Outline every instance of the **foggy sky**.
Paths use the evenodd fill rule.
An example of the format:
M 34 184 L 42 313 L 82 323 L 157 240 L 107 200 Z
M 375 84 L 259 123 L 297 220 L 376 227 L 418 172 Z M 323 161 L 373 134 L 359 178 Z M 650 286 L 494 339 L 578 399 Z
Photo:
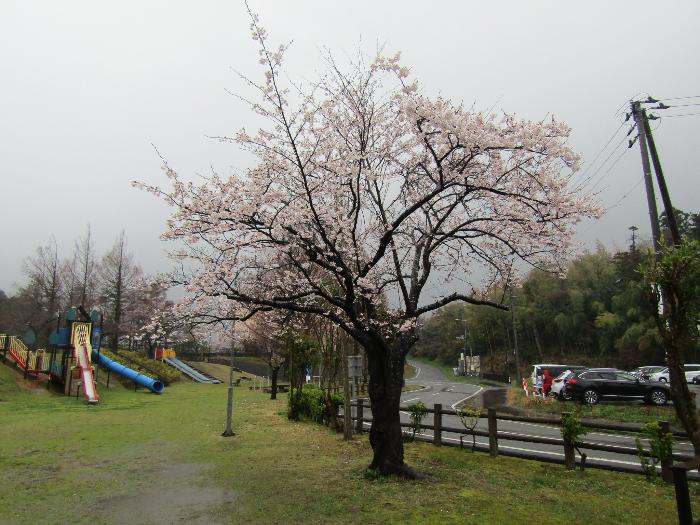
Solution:
M 89 221 L 99 254 L 106 252 L 122 229 L 127 233 L 128 247 L 147 274 L 170 269 L 163 242 L 158 240 L 169 212 L 161 201 L 129 185 L 134 179 L 153 184 L 166 184 L 154 145 L 174 169 L 191 179 L 215 169 L 222 174 L 249 166 L 250 158 L 234 145 L 218 143 L 207 136 L 233 135 L 242 125 L 253 131 L 255 122 L 244 103 L 224 91 L 245 92 L 246 86 L 233 70 L 260 79 L 256 48 L 249 36 L 249 21 L 243 2 L 190 2 L 2 1 L 0 13 L 0 289 L 12 294 L 24 281 L 22 260 L 55 235 L 61 256 L 68 257 Z M 274 44 L 293 40 L 286 67 L 295 80 L 313 79 L 323 66 L 319 51 L 326 46 L 339 58 L 354 54 L 358 46 L 371 55 L 379 43 L 389 53 L 402 50 L 402 59 L 429 94 L 438 94 L 484 111 L 490 108 L 537 120 L 553 115 L 573 127 L 571 145 L 590 163 L 620 124 L 619 109 L 640 92 L 660 98 L 700 95 L 698 2 L 509 2 L 305 1 L 294 2 L 250 0 Z M 580 224 L 577 238 L 583 248 L 594 248 L 597 240 L 610 248 L 625 248 L 632 224 L 648 239 L 650 230 L 641 175 L 639 148 L 635 145 L 596 186 L 603 204 L 611 209 L 602 220 Z M 696 160 L 700 115 L 656 121 L 655 136 L 675 207 L 699 212 Z M 586 174 L 593 174 L 623 136 L 626 126 Z M 625 149 L 623 145 L 597 173 L 596 182 Z M 666 110 L 666 114 L 700 112 L 700 105 Z M 700 104 L 700 97 L 672 102 Z

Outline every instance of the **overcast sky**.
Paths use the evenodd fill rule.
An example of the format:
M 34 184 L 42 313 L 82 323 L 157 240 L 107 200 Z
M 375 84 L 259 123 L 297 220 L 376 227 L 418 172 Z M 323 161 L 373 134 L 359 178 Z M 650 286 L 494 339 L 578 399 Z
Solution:
M 219 143 L 206 136 L 229 135 L 254 121 L 244 104 L 225 92 L 246 90 L 234 69 L 257 79 L 261 74 L 244 4 L 237 1 L 23 1 L 2 0 L 0 10 L 0 289 L 12 294 L 23 281 L 22 260 L 55 235 L 61 256 L 68 257 L 89 221 L 101 255 L 124 229 L 130 250 L 147 274 L 170 269 L 162 241 L 157 240 L 169 211 L 161 201 L 130 186 L 130 180 L 165 183 L 154 144 L 175 170 L 189 176 L 246 167 L 251 160 L 234 146 Z M 293 40 L 287 67 L 295 79 L 310 79 L 322 66 L 318 51 L 326 46 L 340 58 L 360 47 L 371 52 L 379 41 L 390 54 L 401 49 L 403 59 L 427 91 L 486 110 L 492 108 L 535 120 L 552 115 L 573 127 L 571 144 L 590 164 L 621 124 L 616 112 L 632 97 L 648 93 L 658 98 L 699 96 L 700 2 L 609 2 L 462 1 L 458 2 L 362 1 L 249 1 L 275 43 Z M 616 148 L 627 130 L 624 126 L 585 175 L 596 174 L 593 181 L 608 212 L 602 220 L 581 224 L 577 240 L 591 249 L 598 240 L 610 248 L 626 246 L 631 224 L 647 239 L 650 231 L 641 174 L 639 148 Z M 675 207 L 700 212 L 697 160 L 700 115 L 657 120 L 655 135 Z M 664 114 L 700 113 L 699 105 L 668 109 Z M 668 104 L 700 104 L 700 98 L 668 100 Z

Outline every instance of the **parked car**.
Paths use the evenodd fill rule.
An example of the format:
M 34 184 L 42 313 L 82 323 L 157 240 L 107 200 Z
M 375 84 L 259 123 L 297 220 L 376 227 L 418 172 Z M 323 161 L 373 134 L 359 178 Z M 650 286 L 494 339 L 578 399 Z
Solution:
M 553 380 L 552 386 L 550 391 L 550 395 L 555 397 L 560 400 L 567 400 L 571 399 L 571 395 L 566 392 L 565 385 L 566 385 L 565 380 L 566 379 L 574 376 L 575 372 L 571 370 L 566 370 L 563 372 Z
M 665 405 L 670 398 L 670 390 L 667 384 L 659 382 L 642 380 L 625 371 L 607 368 L 599 368 L 575 371 L 564 380 L 564 395 L 568 395 L 573 399 L 577 399 L 586 404 L 596 404 L 602 399 L 608 398 L 625 399 L 642 399 L 649 404 L 660 405 Z
M 630 371 L 630 373 L 642 379 L 649 380 L 654 373 L 660 372 L 667 367 L 660 365 L 654 365 L 652 366 L 641 366 L 634 370 Z
M 546 364 L 534 364 L 531 375 L 531 384 L 535 387 L 541 387 L 543 374 L 545 369 L 555 378 L 567 370 L 580 370 L 585 369 L 585 367 L 576 365 Z
M 686 382 L 690 383 L 693 382 L 693 378 L 699 374 L 700 374 L 700 364 L 684 364 L 684 370 L 686 378 Z M 669 380 L 669 374 L 668 367 L 664 367 L 664 369 L 656 373 L 651 375 L 650 379 L 653 381 L 668 382 Z

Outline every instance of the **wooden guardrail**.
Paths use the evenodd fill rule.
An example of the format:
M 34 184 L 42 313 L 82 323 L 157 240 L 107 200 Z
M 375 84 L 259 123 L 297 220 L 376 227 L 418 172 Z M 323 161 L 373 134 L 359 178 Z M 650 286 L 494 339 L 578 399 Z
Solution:
M 514 432 L 498 430 L 498 421 L 514 421 L 555 425 L 561 425 L 563 420 L 550 417 L 529 417 L 500 414 L 494 409 L 489 409 L 480 413 L 478 417 L 487 419 L 487 430 L 483 430 L 449 427 L 443 424 L 443 415 L 458 415 L 455 410 L 443 409 L 441 404 L 436 404 L 426 412 L 434 414 L 432 425 L 422 424 L 420 428 L 434 432 L 432 436 L 415 436 L 417 440 L 431 442 L 438 446 L 445 444 L 455 446 L 443 439 L 443 433 L 450 433 L 488 438 L 488 447 L 477 443 L 473 449 L 488 452 L 493 458 L 501 454 L 525 459 L 564 464 L 572 468 L 576 465 L 575 448 L 580 450 L 582 469 L 585 464 L 586 455 L 579 449 L 602 451 L 639 457 L 640 454 L 648 457 L 652 454 L 647 450 L 640 451 L 635 447 L 602 444 L 585 441 L 571 442 L 563 438 L 525 435 Z M 691 523 L 692 517 L 689 502 L 687 472 L 682 467 L 673 464 L 673 460 L 681 462 L 689 461 L 693 457 L 672 453 L 670 457 L 661 462 L 661 476 L 665 481 L 674 483 L 676 492 L 679 520 L 683 523 Z M 530 452 L 521 450 L 499 449 L 499 439 L 564 447 L 564 460 L 539 455 L 534 451 Z M 581 420 L 586 427 L 602 430 L 633 432 L 640 433 L 642 425 L 593 422 Z M 350 404 L 356 408 L 356 414 L 353 418 L 356 433 L 362 433 L 364 423 L 372 423 L 372 418 L 365 417 L 365 400 L 361 398 Z M 620 465 L 601 464 L 589 464 L 588 466 L 605 470 L 639 473 L 638 470 Z M 670 433 L 669 422 L 661 421 L 662 429 Z M 676 431 L 672 434 L 677 437 L 686 437 L 685 433 Z M 401 423 L 402 427 L 411 428 L 411 423 Z

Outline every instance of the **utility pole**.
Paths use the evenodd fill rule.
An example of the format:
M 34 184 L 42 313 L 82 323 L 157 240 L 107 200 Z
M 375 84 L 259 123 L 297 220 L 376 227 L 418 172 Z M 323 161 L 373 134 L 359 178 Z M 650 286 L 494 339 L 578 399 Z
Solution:
M 520 369 L 519 355 L 517 333 L 517 328 L 514 307 L 514 288 L 515 287 L 511 286 L 510 302 L 510 306 L 512 321 L 512 326 L 514 342 L 514 349 L 516 364 L 516 385 L 521 380 Z
M 642 117 L 642 111 L 639 100 L 631 103 L 632 115 L 637 126 L 638 134 L 644 177 L 646 191 L 654 250 L 658 257 L 660 253 L 660 228 L 655 196 L 648 156 L 647 145 L 644 121 Z
M 466 357 L 467 351 L 467 347 L 469 347 L 469 356 L 470 356 L 468 369 L 470 376 L 474 366 L 472 346 L 469 344 L 468 346 L 468 332 L 467 321 L 463 313 L 461 319 L 455 319 L 455 321 L 463 322 L 464 328 L 464 335 L 456 338 L 459 339 L 463 337 L 464 343 L 464 354 Z
M 664 207 L 669 228 L 674 245 L 679 247 L 681 240 L 674 211 L 658 155 L 649 124 L 647 115 L 645 110 L 641 108 L 643 127 L 643 131 L 648 143 L 657 180 Z
M 235 346 L 235 320 L 231 320 L 231 336 L 230 359 L 229 381 L 227 395 L 227 406 L 226 429 L 221 436 L 228 437 L 236 436 L 232 428 L 233 398 L 233 386 Z

